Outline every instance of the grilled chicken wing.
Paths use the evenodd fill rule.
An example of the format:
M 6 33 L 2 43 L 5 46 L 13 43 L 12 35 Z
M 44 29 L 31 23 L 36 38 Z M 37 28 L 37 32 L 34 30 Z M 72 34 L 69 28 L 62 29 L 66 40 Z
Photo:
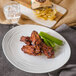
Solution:
M 52 47 L 48 46 L 44 43 L 42 43 L 42 47 L 41 48 L 46 56 L 49 58 L 53 58 L 54 56 L 54 52 Z
M 41 44 L 42 41 L 39 35 L 36 31 L 33 31 L 31 35 L 31 40 L 33 45 L 37 45 Z
M 31 45 L 26 45 L 21 48 L 23 52 L 31 55 L 34 55 L 35 48 Z
M 20 40 L 21 41 L 28 45 L 31 45 L 31 42 L 30 37 L 28 37 L 22 36 Z
M 36 56 L 37 55 L 41 55 L 41 51 L 38 53 L 34 52 L 36 51 L 36 48 L 31 45 L 26 45 L 21 48 L 24 53 L 28 53 L 27 54 Z

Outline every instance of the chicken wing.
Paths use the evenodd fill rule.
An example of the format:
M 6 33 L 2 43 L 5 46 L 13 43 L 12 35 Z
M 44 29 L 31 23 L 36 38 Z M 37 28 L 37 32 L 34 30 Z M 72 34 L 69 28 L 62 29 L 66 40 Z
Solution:
M 31 35 L 31 38 L 30 38 L 32 42 L 32 45 L 36 48 L 35 53 L 39 53 L 41 50 L 41 43 L 42 41 L 39 35 L 36 31 L 33 31 Z
M 33 31 L 31 35 L 31 40 L 33 45 L 37 45 L 41 44 L 42 41 L 39 35 L 36 31 Z
M 31 55 L 38 56 L 36 55 L 41 55 L 41 51 L 38 53 L 34 52 L 36 51 L 36 48 L 31 45 L 26 45 L 21 48 L 23 52 L 28 54 Z
M 54 56 L 54 52 L 52 47 L 48 46 L 44 43 L 42 43 L 42 45 L 41 49 L 42 49 L 44 54 L 49 58 L 53 58 Z
M 31 45 L 31 42 L 30 37 L 28 37 L 22 36 L 20 40 L 21 41 L 28 45 Z
M 31 55 L 34 55 L 35 48 L 31 45 L 26 45 L 21 48 L 23 52 Z

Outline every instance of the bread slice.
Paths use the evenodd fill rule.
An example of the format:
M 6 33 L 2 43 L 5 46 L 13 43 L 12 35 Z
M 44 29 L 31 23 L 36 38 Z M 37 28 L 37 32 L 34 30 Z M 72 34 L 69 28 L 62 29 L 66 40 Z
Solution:
M 51 1 L 47 0 L 31 0 L 31 4 L 32 2 L 31 6 L 33 10 L 34 9 L 41 7 L 45 7 L 50 6 L 51 8 L 52 5 Z

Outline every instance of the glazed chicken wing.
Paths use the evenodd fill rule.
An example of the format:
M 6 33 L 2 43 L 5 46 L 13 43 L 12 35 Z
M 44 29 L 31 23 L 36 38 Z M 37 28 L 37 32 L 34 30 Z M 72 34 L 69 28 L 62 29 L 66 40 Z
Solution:
M 31 45 L 26 45 L 21 48 L 23 52 L 31 55 L 34 55 L 34 51 L 35 51 L 34 47 Z
M 54 52 L 52 47 L 48 46 L 44 43 L 42 43 L 42 47 L 41 48 L 46 56 L 49 58 L 53 58 L 54 56 Z
M 40 47 L 41 49 L 41 43 L 42 41 L 39 35 L 36 31 L 33 31 L 31 35 L 31 38 L 30 38 L 32 42 L 32 44 L 36 49 L 35 53 L 39 53 L 41 51 Z
M 21 48 L 24 53 L 28 53 L 27 54 L 36 56 L 37 55 L 41 55 L 41 52 L 37 53 L 35 53 L 36 49 L 36 48 L 31 45 L 26 45 Z
M 31 40 L 33 45 L 37 45 L 41 44 L 42 41 L 39 35 L 36 31 L 33 31 L 31 35 Z
M 22 36 L 20 40 L 21 41 L 28 45 L 31 45 L 31 42 L 30 37 L 28 37 Z

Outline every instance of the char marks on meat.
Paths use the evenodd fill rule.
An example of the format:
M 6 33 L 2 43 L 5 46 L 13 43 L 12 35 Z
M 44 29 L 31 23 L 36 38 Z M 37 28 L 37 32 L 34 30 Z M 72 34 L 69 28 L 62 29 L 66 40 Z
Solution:
M 31 45 L 26 45 L 21 48 L 23 52 L 28 54 L 31 55 L 37 56 L 42 54 L 41 50 L 39 53 L 36 53 L 36 48 Z

